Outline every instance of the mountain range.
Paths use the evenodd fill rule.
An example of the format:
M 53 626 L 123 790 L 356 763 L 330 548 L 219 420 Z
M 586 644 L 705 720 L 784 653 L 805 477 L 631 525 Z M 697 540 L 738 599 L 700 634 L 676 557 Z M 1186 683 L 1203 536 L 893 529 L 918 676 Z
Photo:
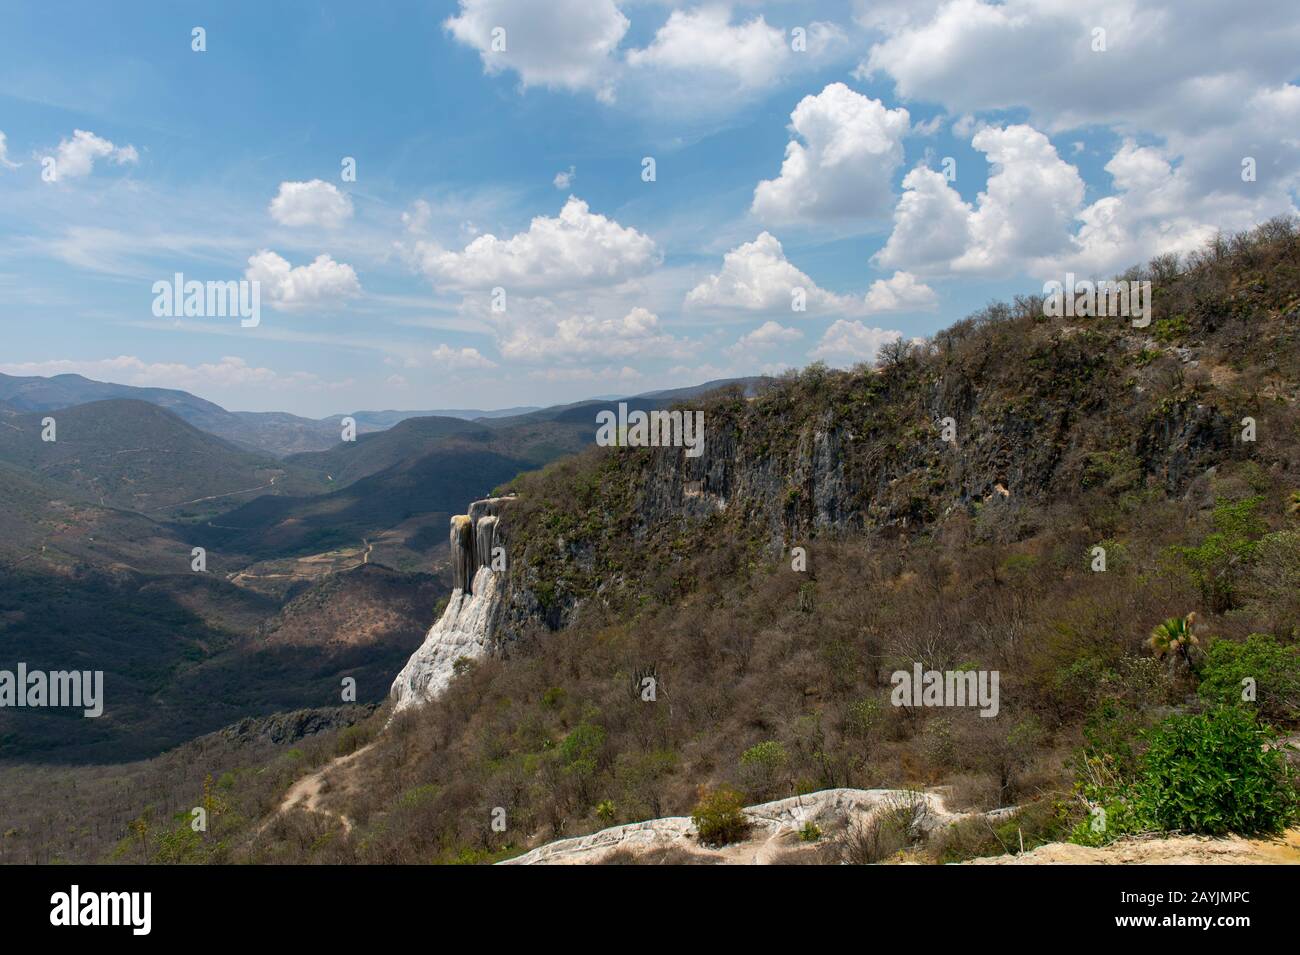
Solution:
M 0 712 L 0 755 L 66 761 L 143 757 L 236 719 L 308 705 L 346 672 L 356 679 L 362 700 L 381 700 L 393 673 L 417 644 L 444 584 L 447 519 L 465 500 L 594 442 L 597 400 L 543 409 L 513 408 L 490 412 L 359 412 L 356 441 L 341 441 L 340 416 L 314 421 L 289 415 L 232 413 L 187 392 L 109 384 L 64 374 L 50 379 L 0 376 L 0 611 L 0 633 L 7 647 L 31 664 L 74 660 L 104 671 L 120 704 L 112 720 L 88 725 L 31 713 Z M 672 396 L 627 399 L 638 408 L 660 407 Z

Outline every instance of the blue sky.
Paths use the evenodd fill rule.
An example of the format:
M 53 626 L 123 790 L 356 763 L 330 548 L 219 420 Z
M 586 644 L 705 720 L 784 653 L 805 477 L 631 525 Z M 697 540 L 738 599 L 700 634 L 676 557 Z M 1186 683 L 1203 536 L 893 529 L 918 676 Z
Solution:
M 1104 277 L 1161 252 L 1192 250 L 1209 235 L 1293 211 L 1300 174 L 1300 16 L 1287 4 L 1157 0 L 1080 4 L 1050 0 L 707 4 L 600 0 L 466 0 L 436 3 L 19 3 L 7 5 L 0 40 L 0 371 L 12 374 L 75 372 L 103 380 L 184 388 L 237 410 L 286 410 L 315 416 L 366 408 L 504 407 L 648 390 L 825 361 L 842 367 L 871 358 L 885 340 L 930 335 L 992 299 L 1035 289 L 1067 272 Z M 263 312 L 255 329 L 228 317 L 156 318 L 152 285 L 177 273 L 198 281 L 258 280 Z M 192 50 L 193 28 L 206 30 L 206 51 Z M 655 181 L 642 181 L 643 158 L 655 159 Z M 341 176 L 344 157 L 356 159 L 355 182 Z M 504 28 L 505 50 L 492 50 L 492 28 Z M 806 311 L 792 310 L 793 289 L 804 289 Z M 493 289 L 504 290 L 505 311 L 493 311 Z

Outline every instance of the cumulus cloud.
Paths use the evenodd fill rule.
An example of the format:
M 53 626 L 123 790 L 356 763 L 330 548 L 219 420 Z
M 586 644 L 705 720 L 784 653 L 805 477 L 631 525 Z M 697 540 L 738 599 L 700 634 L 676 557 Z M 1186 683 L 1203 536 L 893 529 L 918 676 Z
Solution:
M 1300 87 L 1294 83 L 1300 24 L 1290 0 L 1261 0 L 1246 18 L 1232 4 L 1207 0 L 1115 0 L 1100 7 L 1049 0 L 951 0 L 900 7 L 863 2 L 859 18 L 881 34 L 856 74 L 890 78 L 902 99 L 935 102 L 960 118 L 952 128 L 957 136 L 984 135 L 989 111 L 1023 109 L 1032 128 L 1055 133 L 1095 124 L 1111 128 L 1125 140 L 1108 165 L 1116 191 L 1084 208 L 1072 173 L 1037 140 L 1043 175 L 1023 186 L 1014 180 L 1032 166 L 1008 160 L 1002 196 L 982 196 L 974 211 L 959 206 L 955 192 L 928 173 L 913 171 L 896 213 L 894 233 L 878 262 L 979 273 L 1020 264 L 1036 269 L 1067 264 L 1084 268 L 1120 268 L 1164 251 L 1187 251 L 1218 229 L 1239 230 L 1273 215 L 1295 213 L 1294 195 L 1300 187 Z M 1046 198 L 1045 215 L 1040 221 L 1007 205 L 1013 197 L 1026 206 Z M 1241 176 L 1241 163 L 1249 157 L 1259 172 L 1255 181 Z M 1093 49 L 1096 29 L 1105 30 L 1105 51 Z M 965 251 L 954 255 L 950 247 L 960 240 Z M 988 135 L 1008 137 L 1014 127 Z
M 946 272 L 987 274 L 1048 259 L 1068 248 L 1070 233 L 1084 196 L 1084 184 L 1076 169 L 1060 158 L 1046 135 L 1024 124 L 1002 128 L 986 127 L 975 134 L 971 145 L 985 153 L 992 167 L 986 185 L 973 206 L 965 202 L 940 173 L 921 167 L 911 170 L 903 180 L 904 192 L 895 209 L 893 232 L 875 260 L 880 265 L 925 273 Z
M 907 109 L 887 109 L 881 102 L 857 93 L 842 83 L 831 83 L 820 94 L 805 96 L 791 113 L 791 127 L 797 138 L 788 143 L 779 178 L 759 182 L 753 197 L 752 212 L 767 223 L 809 223 L 848 218 L 871 218 L 886 214 L 893 204 L 892 177 L 903 158 L 902 138 L 909 132 L 909 115 Z
M 20 164 L 13 162 L 8 159 L 6 136 L 4 132 L 0 130 L 0 166 L 10 169 L 14 169 L 18 168 Z
M 808 353 L 810 358 L 824 361 L 835 367 L 847 367 L 857 363 L 874 361 L 881 347 L 902 337 L 900 332 L 868 326 L 857 320 L 837 320 L 827 330 L 818 344 Z
M 295 227 L 314 226 L 333 229 L 341 227 L 353 214 L 352 199 L 332 184 L 319 179 L 306 182 L 285 181 L 280 184 L 278 194 L 270 201 L 269 212 L 273 219 L 282 225 Z
M 1295 211 L 1287 190 L 1292 180 L 1281 175 L 1242 196 L 1237 189 L 1206 189 L 1196 173 L 1164 147 L 1140 145 L 1127 138 L 1106 165 L 1115 191 L 1084 206 L 1085 188 L 1077 169 L 1062 159 L 1044 134 L 1024 124 L 1005 127 L 985 126 L 973 135 L 972 146 L 985 153 L 992 167 L 986 185 L 973 204 L 965 202 L 941 173 L 919 165 L 907 174 L 894 214 L 892 232 L 873 262 L 921 275 L 985 275 L 1019 273 L 1050 277 L 1064 271 L 1103 276 L 1166 252 L 1185 253 L 1199 247 L 1217 231 L 1242 230 L 1274 214 Z M 1275 101 L 1259 106 L 1260 110 L 1295 111 L 1294 118 L 1300 123 L 1300 98 L 1278 93 Z M 1235 166 L 1234 156 L 1222 161 Z
M 953 113 L 1027 107 L 1038 126 L 1058 131 L 1090 123 L 1126 123 L 1165 135 L 1178 131 L 1189 133 L 1229 120 L 1253 90 L 1293 80 L 1300 30 L 1291 0 L 1259 0 L 1245 17 L 1235 4 L 1200 0 L 1114 0 L 1102 6 L 1047 0 L 955 0 L 916 8 L 909 14 L 876 21 L 886 35 L 872 47 L 861 70 L 890 77 L 902 98 L 941 103 Z M 1106 51 L 1093 51 L 1093 30 L 1105 29 Z
M 576 168 L 572 165 L 565 171 L 561 171 L 556 174 L 553 180 L 553 184 L 556 189 L 563 191 L 569 190 L 576 176 Z
M 817 21 L 808 25 L 804 39 L 806 49 L 796 52 L 788 32 L 767 23 L 761 13 L 744 22 L 733 23 L 731 9 L 724 4 L 703 6 L 690 10 L 674 10 L 646 48 L 628 51 L 627 62 L 632 68 L 654 68 L 691 74 L 712 74 L 726 77 L 732 84 L 744 89 L 757 89 L 769 86 L 799 67 L 809 65 L 845 43 L 844 33 L 833 24 Z
M 768 350 L 780 345 L 788 345 L 801 339 L 804 335 L 800 330 L 783 326 L 775 321 L 769 320 L 757 328 L 741 336 L 736 343 L 726 350 L 728 354 L 734 357 L 740 357 Z
M 870 314 L 890 312 L 900 312 L 933 310 L 937 305 L 937 297 L 934 291 L 910 273 L 899 271 L 889 278 L 876 280 L 869 289 L 865 298 L 865 310 Z
M 352 266 L 334 261 L 328 254 L 321 253 L 311 264 L 294 267 L 283 257 L 272 251 L 264 249 L 249 258 L 245 276 L 247 280 L 260 282 L 262 299 L 275 307 L 287 310 L 315 307 L 329 308 L 340 305 L 344 300 L 360 294 L 361 287 Z
M 649 272 L 661 259 L 654 243 L 648 236 L 589 210 L 587 203 L 571 196 L 557 217 L 535 217 L 527 230 L 504 240 L 490 234 L 479 235 L 460 252 L 450 251 L 433 242 L 417 243 L 413 255 L 420 269 L 438 285 L 462 289 L 483 289 L 500 286 L 512 291 L 570 290 L 577 286 L 615 285 Z
M 721 271 L 708 277 L 697 285 L 687 294 L 685 302 L 688 307 L 707 308 L 733 308 L 754 311 L 791 311 L 794 289 L 804 289 L 807 310 L 812 313 L 851 310 L 855 304 L 850 297 L 837 295 L 819 288 L 813 280 L 786 259 L 782 245 L 771 233 L 764 231 L 752 242 L 743 244 L 725 254 Z
M 76 129 L 71 139 L 62 139 L 57 147 L 55 157 L 55 172 L 58 179 L 67 179 L 90 175 L 97 160 L 103 159 L 118 165 L 138 163 L 138 152 L 133 145 L 118 147 L 111 141 L 84 130 Z
M 476 348 L 468 347 L 456 349 L 442 343 L 430 353 L 433 362 L 447 369 L 457 371 L 464 370 L 496 368 L 497 364 L 484 356 Z
M 575 362 L 688 354 L 687 343 L 668 334 L 662 327 L 658 316 L 642 307 L 635 307 L 621 318 L 601 319 L 586 315 L 565 317 L 546 330 L 530 327 L 517 327 L 498 345 L 505 358 L 526 362 L 565 361 Z
M 617 48 L 630 24 L 613 0 L 549 0 L 544 4 L 533 0 L 460 0 L 459 13 L 443 24 L 457 41 L 478 51 L 486 74 L 498 74 L 508 70 L 517 73 L 522 87 L 536 86 L 573 91 L 592 91 L 605 100 L 612 100 Z M 494 30 L 500 29 L 505 48 L 493 50 Z

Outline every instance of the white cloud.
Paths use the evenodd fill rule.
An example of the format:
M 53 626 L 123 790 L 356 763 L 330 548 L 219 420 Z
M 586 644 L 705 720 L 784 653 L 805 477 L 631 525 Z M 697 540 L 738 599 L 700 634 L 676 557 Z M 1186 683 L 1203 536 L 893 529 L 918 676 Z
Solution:
M 816 347 L 808 353 L 810 358 L 825 361 L 832 366 L 847 367 L 857 363 L 873 361 L 883 345 L 902 337 L 900 332 L 867 326 L 856 320 L 838 320 L 829 327 Z
M 1046 0 L 952 0 L 882 24 L 886 36 L 872 47 L 863 69 L 890 76 L 902 98 L 940 103 L 955 113 L 1027 106 L 1036 125 L 1058 131 L 1089 123 L 1130 124 L 1164 135 L 1177 131 L 1189 133 L 1229 120 L 1252 90 L 1290 81 L 1294 77 L 1300 28 L 1291 0 L 1259 0 L 1245 17 L 1237 4 L 1207 0 L 1111 0 L 1103 5 Z M 1106 30 L 1106 52 L 1093 51 L 1093 29 Z
M 865 309 L 870 314 L 889 312 L 932 311 L 937 305 L 937 297 L 934 291 L 911 274 L 898 270 L 890 279 L 878 279 L 871 285 L 865 298 Z
M 1270 216 L 1295 212 L 1294 195 L 1300 187 L 1300 87 L 1294 83 L 1300 26 L 1292 0 L 1259 0 L 1245 17 L 1237 5 L 1213 0 L 1112 0 L 1101 6 L 1050 0 L 948 0 L 874 22 L 882 34 L 857 75 L 877 74 L 891 78 L 900 97 L 937 103 L 953 114 L 964 114 L 952 129 L 960 137 L 983 124 L 974 114 L 1006 109 L 1026 110 L 1033 126 L 1054 133 L 1098 124 L 1149 146 L 1122 146 L 1111 163 L 1117 192 L 1073 213 L 1084 225 L 1061 230 L 1057 205 L 1038 226 L 1037 238 L 1053 237 L 1059 248 L 1041 250 L 1035 258 L 1057 264 L 1072 254 L 1079 263 L 1119 268 L 1160 252 L 1192 248 L 1216 229 L 1239 230 Z M 986 243 L 998 240 L 996 224 L 985 216 L 986 234 L 971 238 L 972 256 L 959 265 L 970 270 L 988 266 L 999 257 Z M 1155 192 L 1124 186 L 1116 174 L 1136 162 L 1143 163 L 1159 185 Z M 1240 163 L 1251 156 L 1261 172 L 1256 182 L 1243 182 Z M 1022 239 L 1033 240 L 1029 217 L 1011 213 Z M 1106 51 L 1093 51 L 1093 30 L 1105 29 Z M 906 246 L 918 257 L 925 243 L 919 239 Z M 1053 197 L 1068 204 L 1069 192 L 1052 190 Z M 1106 256 L 1102 236 L 1119 245 Z
M 86 360 L 58 359 L 49 361 L 0 364 L 0 372 L 11 375 L 48 376 L 63 374 L 78 374 L 91 379 L 141 387 L 162 387 L 193 391 L 214 388 L 259 387 L 280 389 L 321 387 L 322 383 L 314 374 L 303 372 L 283 373 L 266 367 L 250 366 L 243 358 L 227 356 L 216 362 L 187 365 L 183 363 L 149 362 L 135 356 L 124 356 L 112 358 Z
M 806 26 L 805 51 L 793 51 L 791 34 L 768 23 L 761 13 L 741 23 L 732 23 L 732 12 L 726 4 L 714 4 L 687 10 L 674 10 L 646 48 L 627 52 L 627 63 L 634 68 L 652 68 L 693 74 L 720 74 L 744 89 L 758 89 L 770 86 L 798 67 L 810 65 L 844 44 L 845 38 L 841 30 L 833 24 L 817 21 Z
M 567 171 L 561 171 L 556 174 L 553 180 L 554 187 L 558 190 L 565 191 L 569 190 L 576 176 L 576 168 L 571 165 Z
M 820 94 L 805 96 L 791 113 L 791 126 L 797 138 L 789 142 L 779 178 L 758 183 L 751 210 L 763 221 L 771 223 L 819 222 L 847 218 L 870 218 L 886 214 L 893 204 L 892 177 L 903 158 L 902 140 L 910 128 L 907 109 L 888 109 L 879 101 L 863 96 L 841 83 L 831 83 Z
M 971 144 L 987 155 L 992 167 L 986 186 L 973 204 L 965 202 L 942 174 L 924 167 L 913 168 L 903 180 L 904 191 L 895 209 L 893 231 L 873 262 L 922 275 L 986 275 L 1020 273 L 1051 278 L 1067 270 L 1102 277 L 1166 252 L 1185 253 L 1199 247 L 1217 231 L 1243 230 L 1272 215 L 1295 211 L 1288 192 L 1295 180 L 1273 169 L 1271 176 L 1240 191 L 1239 175 L 1231 188 L 1215 189 L 1200 181 L 1198 172 L 1160 146 L 1140 146 L 1127 138 L 1105 167 L 1116 191 L 1084 206 L 1085 186 L 1076 168 L 1062 159 L 1045 135 L 1026 125 L 980 128 Z M 1300 90 L 1294 95 L 1277 90 L 1246 106 L 1247 121 L 1262 127 L 1271 120 L 1280 134 L 1285 119 L 1300 123 Z M 1236 174 L 1240 167 L 1231 145 L 1218 162 Z
M 460 252 L 450 251 L 433 242 L 418 242 L 413 253 L 421 270 L 438 285 L 463 289 L 486 289 L 499 286 L 513 291 L 570 290 L 578 286 L 616 285 L 650 271 L 659 261 L 659 254 L 652 239 L 605 216 L 591 213 L 586 203 L 571 196 L 556 218 L 540 216 L 533 219 L 528 230 L 502 240 L 488 233 L 477 237 Z
M 531 371 L 528 378 L 552 383 L 569 382 L 589 382 L 604 381 L 623 383 L 640 381 L 644 376 L 640 371 L 629 366 L 609 366 L 596 368 L 583 367 L 573 368 L 553 368 Z
M 497 367 L 497 364 L 484 356 L 475 348 L 467 347 L 456 349 L 442 343 L 430 353 L 435 363 L 450 370 L 488 369 Z
M 112 142 L 91 132 L 75 129 L 72 138 L 60 140 L 55 157 L 55 172 L 58 179 L 67 179 L 90 175 L 97 159 L 105 159 L 118 165 L 137 163 L 139 158 L 135 147 L 130 145 L 119 147 Z
M 270 201 L 269 212 L 273 219 L 282 225 L 295 227 L 314 226 L 332 229 L 341 227 L 353 214 L 352 198 L 337 189 L 334 185 L 319 179 L 306 182 L 285 181 L 280 184 L 278 194 Z
M 726 349 L 727 353 L 733 357 L 744 356 L 770 349 L 779 345 L 789 344 L 801 339 L 804 335 L 800 330 L 783 326 L 775 321 L 769 320 L 757 328 L 740 337 L 735 344 Z
M 616 50 L 630 24 L 613 0 L 548 0 L 544 4 L 531 0 L 460 0 L 459 14 L 448 19 L 444 25 L 458 42 L 478 50 L 486 73 L 497 74 L 510 69 L 518 74 L 522 87 L 536 86 L 573 91 L 592 91 L 605 101 L 613 98 L 613 71 L 617 64 Z M 502 29 L 505 49 L 493 51 L 493 30 Z
M 13 162 L 8 159 L 6 136 L 4 132 L 0 130 L 0 166 L 11 169 L 17 169 L 21 164 Z
M 688 293 L 685 300 L 687 307 L 712 308 L 733 308 L 754 311 L 791 312 L 794 289 L 803 288 L 808 312 L 815 314 L 830 311 L 849 311 L 856 306 L 850 297 L 837 295 L 819 288 L 813 280 L 787 260 L 780 242 L 765 230 L 752 242 L 744 244 L 724 254 L 723 269 L 701 282 Z
M 689 354 L 688 344 L 666 333 L 661 326 L 658 316 L 642 307 L 635 307 L 620 319 L 599 319 L 593 316 L 571 316 L 561 319 L 547 330 L 525 327 L 516 328 L 499 345 L 501 354 L 508 359 L 530 362 L 626 359 L 641 356 L 663 357 L 667 355 Z
M 433 209 L 429 202 L 423 199 L 417 199 L 412 204 L 411 208 L 401 213 L 401 221 L 409 233 L 418 234 L 426 232 L 433 216 Z
M 1076 169 L 1061 159 L 1047 137 L 1029 126 L 1015 125 L 1004 128 L 986 127 L 975 134 L 971 145 L 986 154 L 992 166 L 987 183 L 973 206 L 965 202 L 940 173 L 919 166 L 904 177 L 904 192 L 895 209 L 893 233 L 874 261 L 885 267 L 899 267 L 924 274 L 950 272 L 989 274 L 1051 258 L 1068 248 L 1070 234 L 1084 197 L 1084 185 Z
M 248 280 L 260 282 L 262 299 L 275 307 L 287 310 L 314 307 L 330 308 L 339 305 L 343 300 L 360 294 L 361 287 L 352 266 L 335 261 L 324 252 L 308 265 L 292 267 L 288 261 L 273 251 L 264 249 L 249 258 L 245 276 Z

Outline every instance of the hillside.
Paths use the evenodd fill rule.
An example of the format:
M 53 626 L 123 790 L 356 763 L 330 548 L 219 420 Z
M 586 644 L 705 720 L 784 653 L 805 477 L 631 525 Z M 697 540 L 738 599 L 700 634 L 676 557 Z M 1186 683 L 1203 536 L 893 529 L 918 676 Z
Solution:
M 342 702 L 342 678 L 355 679 L 357 703 L 382 701 L 393 674 L 419 643 L 445 587 L 432 575 L 405 575 L 373 565 L 331 576 L 300 589 L 283 603 L 210 574 L 143 575 L 125 572 L 110 576 L 85 567 L 64 578 L 13 568 L 0 577 L 0 638 L 10 659 L 25 661 L 32 670 L 101 669 L 110 703 L 101 719 L 83 719 L 64 710 L 1 709 L 0 714 L 0 760 L 40 763 L 106 763 L 150 757 L 241 718 Z
M 780 380 L 752 400 L 727 392 L 694 403 L 707 417 L 706 453 L 690 460 L 678 449 L 594 449 L 513 481 L 496 530 L 511 558 L 489 633 L 493 653 L 463 666 L 440 699 L 402 715 L 351 768 L 366 784 L 324 803 L 354 821 L 351 838 L 321 851 L 283 832 L 249 847 L 252 858 L 372 861 L 491 860 L 560 837 L 690 810 L 703 787 L 734 786 L 753 802 L 822 789 L 949 787 L 954 811 L 1020 806 L 1012 819 L 1027 848 L 1063 839 L 1087 812 L 1074 788 L 1080 750 L 1129 742 L 1171 714 L 1196 714 L 1216 699 L 1212 673 L 1256 632 L 1288 662 L 1264 677 L 1276 702 L 1300 673 L 1291 648 L 1300 632 L 1300 531 L 1288 503 L 1300 480 L 1300 438 L 1293 424 L 1300 395 L 1300 241 L 1287 223 L 1274 223 L 1247 237 L 1220 241 L 1186 264 L 1160 260 L 1134 274 L 1154 281 L 1154 323 L 1145 330 L 1111 319 L 1047 319 L 1035 297 L 991 308 L 917 348 L 887 348 L 879 367 L 837 373 L 817 366 Z M 1001 673 L 998 718 L 982 719 L 974 710 L 891 707 L 889 673 L 914 666 Z M 1193 673 L 1154 658 L 1147 641 L 1157 623 L 1193 612 L 1205 662 Z M 945 857 L 959 859 L 1008 851 L 989 831 L 956 831 Z M 510 829 L 494 834 L 482 821 L 482 805 L 509 805 Z M 655 673 L 659 698 L 647 703 L 633 691 L 635 674 Z M 1268 703 L 1272 720 L 1300 718 L 1292 703 Z M 792 569 L 793 546 L 808 548 L 807 572 Z M 942 418 L 956 419 L 956 443 L 940 440 Z M 1255 418 L 1257 441 L 1241 441 L 1242 418 Z M 1106 571 L 1094 571 L 1096 545 L 1107 549 Z
M 212 513 L 259 494 L 310 493 L 318 488 L 317 480 L 262 455 L 245 452 L 191 425 L 156 405 L 131 399 L 111 399 L 70 407 L 56 413 L 7 414 L 0 429 L 0 460 L 80 493 L 87 499 L 102 505 L 177 518 Z M 43 420 L 53 417 L 56 428 L 53 441 L 43 440 Z
M 340 432 L 336 423 L 330 420 L 319 421 L 279 412 L 230 412 L 214 403 L 180 390 L 130 386 L 91 380 L 79 375 L 67 374 L 48 377 L 20 377 L 0 374 L 0 398 L 16 409 L 36 412 L 57 411 L 77 405 L 113 399 L 126 399 L 146 402 L 168 410 L 190 425 L 231 442 L 244 450 L 277 455 L 328 448 L 338 441 Z
M 406 419 L 385 432 L 362 436 L 324 452 L 291 456 L 284 464 L 314 474 L 337 490 L 320 496 L 260 498 L 226 512 L 193 532 L 197 543 L 263 560 L 298 556 L 357 546 L 362 540 L 382 542 L 384 562 L 406 570 L 426 566 L 429 559 L 441 559 L 446 543 L 446 521 L 470 500 L 485 495 L 496 485 L 594 444 L 596 414 L 610 403 L 582 402 L 517 416 L 472 422 L 442 417 Z M 666 399 L 628 399 L 629 408 L 649 409 L 665 407 Z
M 447 417 L 418 417 L 403 420 L 384 431 L 358 435 L 354 442 L 341 442 L 324 451 L 292 455 L 288 461 L 305 469 L 327 477 L 333 489 L 344 487 L 359 479 L 429 453 L 451 436 L 463 434 L 482 441 L 490 435 L 487 429 L 463 419 Z

